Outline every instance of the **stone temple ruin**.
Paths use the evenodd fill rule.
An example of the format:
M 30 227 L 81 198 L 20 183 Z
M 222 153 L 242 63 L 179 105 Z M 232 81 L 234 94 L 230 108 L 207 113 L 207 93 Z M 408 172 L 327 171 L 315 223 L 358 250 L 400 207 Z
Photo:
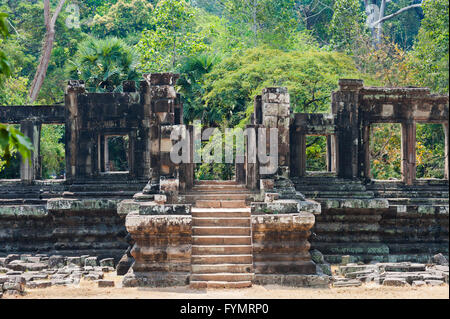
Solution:
M 174 164 L 168 155 L 174 142 L 170 136 L 173 129 L 183 124 L 183 106 L 174 86 L 178 76 L 170 73 L 145 75 L 138 88 L 133 82 L 124 82 L 124 93 L 87 93 L 83 81 L 69 81 L 64 105 L 0 107 L 0 122 L 19 125 L 35 146 L 31 161 L 21 163 L 20 180 L 0 180 L 0 257 L 13 253 L 43 253 L 69 256 L 92 255 L 115 258 L 124 277 L 123 286 L 160 286 L 189 285 L 193 287 L 249 287 L 252 283 L 303 286 L 325 286 L 327 280 L 311 257 L 310 250 L 318 249 L 329 263 L 341 263 L 344 255 L 350 262 L 425 262 L 436 253 L 448 254 L 449 233 L 448 174 L 449 97 L 431 94 L 426 88 L 394 88 L 364 87 L 361 80 L 345 79 L 339 80 L 339 89 L 332 94 L 332 114 L 293 113 L 286 87 L 265 88 L 255 99 L 254 111 L 249 128 L 278 128 L 278 171 L 273 174 L 259 174 L 264 163 L 244 161 L 235 165 L 235 181 L 196 181 L 194 175 L 195 164 L 186 163 Z M 400 123 L 402 128 L 401 152 L 402 181 L 372 181 L 370 169 L 370 127 L 377 123 Z M 445 179 L 416 179 L 416 123 L 438 123 L 443 125 L 445 134 Z M 40 132 L 43 124 L 65 124 L 66 154 L 66 175 L 64 180 L 42 180 L 40 174 Z M 327 143 L 327 172 L 312 174 L 306 170 L 306 135 L 325 135 Z M 108 138 L 114 136 L 128 137 L 128 170 L 117 172 L 108 169 Z M 187 125 L 188 132 L 192 133 L 192 125 Z

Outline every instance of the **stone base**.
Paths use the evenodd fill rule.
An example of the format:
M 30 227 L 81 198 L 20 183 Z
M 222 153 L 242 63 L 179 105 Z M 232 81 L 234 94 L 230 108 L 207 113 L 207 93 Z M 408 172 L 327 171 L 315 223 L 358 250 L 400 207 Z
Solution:
M 189 284 L 190 273 L 180 272 L 147 272 L 143 273 L 139 272 L 134 273 L 131 269 L 124 277 L 122 283 L 124 287 L 164 287 L 185 286 Z
M 330 277 L 326 275 L 309 275 L 287 274 L 255 274 L 255 279 L 254 277 L 253 283 L 257 285 L 276 285 L 296 287 L 319 288 L 329 288 L 330 281 Z

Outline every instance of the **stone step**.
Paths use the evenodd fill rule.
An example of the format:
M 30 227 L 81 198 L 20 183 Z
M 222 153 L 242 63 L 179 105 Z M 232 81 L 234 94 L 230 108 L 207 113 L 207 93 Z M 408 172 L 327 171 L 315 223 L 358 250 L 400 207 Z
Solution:
M 239 226 L 243 227 L 245 226 L 249 227 L 251 224 L 251 218 L 249 217 L 194 217 L 193 215 L 192 221 L 192 225 L 195 226 Z
M 229 273 L 252 273 L 253 271 L 253 265 L 251 264 L 192 264 L 191 269 L 193 273 L 222 273 L 220 272 Z
M 219 190 L 241 190 L 248 191 L 246 185 L 242 184 L 232 185 L 234 184 L 205 184 L 201 185 L 195 185 L 192 187 L 192 191 L 200 191 Z
M 191 255 L 191 263 L 194 264 L 222 264 L 226 263 L 247 264 L 251 264 L 253 261 L 252 255 L 248 254 L 243 254 L 241 255 Z
M 198 281 L 219 282 L 233 282 L 252 281 L 255 274 L 251 273 L 225 273 L 219 272 L 221 273 L 193 273 L 190 277 L 191 281 Z
M 253 194 L 245 193 L 241 192 L 236 194 L 207 194 L 199 192 L 199 193 L 194 194 L 190 193 L 185 195 L 186 200 L 192 200 L 190 201 L 195 202 L 198 200 L 208 200 L 214 201 L 235 200 L 244 200 L 248 197 L 252 195 Z
M 236 194 L 245 194 L 248 196 L 254 195 L 256 193 L 252 192 L 247 191 L 249 190 L 243 189 L 205 189 L 203 190 L 193 189 L 186 194 L 191 195 L 199 196 L 208 195 L 215 195 L 220 194 L 218 195 L 231 194 L 229 195 Z
M 238 217 L 242 218 L 251 216 L 251 209 L 247 207 L 231 208 L 205 208 L 193 207 L 191 211 L 193 218 L 201 217 L 202 218 L 210 217 L 219 218 L 223 217 L 230 218 Z
M 235 282 L 219 281 L 191 281 L 190 284 L 190 288 L 193 289 L 198 289 L 219 288 L 225 289 L 229 288 L 247 288 L 252 286 L 252 282 L 250 281 Z
M 192 231 L 193 235 L 197 236 L 210 235 L 226 235 L 245 236 L 249 236 L 251 235 L 251 231 L 250 227 L 243 227 L 215 226 L 194 226 L 193 228 L 192 226 Z
M 203 185 L 240 185 L 234 180 L 202 180 L 198 181 L 195 181 L 194 186 Z
M 252 237 L 250 236 L 220 236 L 214 235 L 216 236 L 192 236 L 194 246 L 195 245 L 251 245 L 252 243 Z
M 309 184 L 301 183 L 295 185 L 296 190 L 301 191 L 307 191 L 313 189 L 317 189 L 323 191 L 362 191 L 362 192 L 366 191 L 366 187 L 364 185 L 358 184 L 336 184 L 330 183 L 326 184 L 322 183 L 316 184 Z
M 367 199 L 374 198 L 374 193 L 370 191 L 359 192 L 347 191 L 323 191 L 316 189 L 311 188 L 308 190 L 300 190 L 300 191 L 305 197 L 310 198 L 317 198 L 315 197 L 324 198 L 360 198 Z
M 192 255 L 221 255 L 242 254 L 252 254 L 252 245 L 192 245 Z
M 205 196 L 211 196 L 209 195 L 204 195 L 195 201 L 196 205 L 194 206 L 201 208 L 237 208 L 246 207 L 245 199 L 247 198 L 245 194 L 238 194 L 232 195 L 226 194 L 228 195 L 211 195 L 212 197 L 205 199 Z M 218 197 L 220 198 L 213 198 Z
M 113 191 L 120 191 L 127 190 L 131 191 L 132 190 L 136 192 L 142 190 L 142 188 L 140 184 L 133 184 L 110 183 L 106 184 L 85 184 L 71 185 L 68 187 L 68 191 L 75 192 L 83 192 L 104 190 Z

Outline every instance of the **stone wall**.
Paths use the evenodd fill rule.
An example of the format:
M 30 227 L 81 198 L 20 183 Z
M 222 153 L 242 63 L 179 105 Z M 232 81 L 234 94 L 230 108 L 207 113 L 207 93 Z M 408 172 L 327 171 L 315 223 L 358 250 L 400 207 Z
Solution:
M 116 205 L 118 200 L 88 200 L 84 201 L 65 199 L 54 199 L 43 205 L 0 206 L 0 255 L 6 255 L 10 253 L 36 253 L 59 254 L 69 256 L 88 254 L 103 257 L 113 257 L 118 260 L 124 253 L 128 246 L 126 239 L 127 233 L 125 226 L 125 217 L 117 214 Z
M 316 217 L 316 223 L 313 229 L 312 249 L 317 249 L 325 255 L 325 259 L 331 263 L 341 263 L 342 256 L 349 255 L 353 262 L 362 261 L 367 263 L 371 261 L 392 262 L 412 261 L 417 262 L 427 262 L 429 258 L 437 253 L 442 253 L 448 256 L 449 235 L 448 230 L 448 208 L 422 207 L 415 210 L 400 211 L 396 208 L 382 209 L 366 209 L 360 208 L 350 209 L 322 209 L 322 213 Z

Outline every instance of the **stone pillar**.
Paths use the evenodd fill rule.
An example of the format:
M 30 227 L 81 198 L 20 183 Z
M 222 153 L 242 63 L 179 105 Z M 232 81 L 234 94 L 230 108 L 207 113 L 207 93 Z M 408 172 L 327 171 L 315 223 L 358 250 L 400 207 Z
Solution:
M 290 153 L 291 158 L 290 162 L 291 166 L 291 171 L 290 173 L 292 177 L 300 177 L 305 176 L 306 170 L 306 135 L 302 132 L 291 132 L 291 146 L 290 150 L 291 154 Z
M 254 116 L 255 124 L 262 124 L 262 96 L 260 95 L 256 95 L 254 101 Z
M 363 164 L 362 162 L 363 168 L 363 174 L 365 179 L 370 179 L 372 178 L 371 174 L 370 163 L 370 135 L 371 129 L 370 125 L 367 125 L 363 127 L 363 147 L 362 149 L 363 153 L 362 158 L 363 156 Z
M 258 161 L 257 154 L 253 154 L 252 150 L 256 150 L 256 147 L 250 147 L 252 143 L 257 143 L 257 132 L 259 125 L 247 125 L 246 129 L 249 129 L 249 132 L 255 132 L 252 136 L 247 135 L 245 138 L 246 151 L 245 152 L 245 168 L 246 172 L 245 176 L 246 180 L 246 187 L 252 190 L 258 189 L 259 185 L 259 165 Z
M 262 96 L 262 102 L 261 106 L 262 112 L 262 123 L 265 128 L 278 128 L 278 175 L 288 177 L 289 173 L 290 147 L 290 136 L 289 132 L 290 128 L 290 98 L 286 87 L 272 87 L 263 89 Z M 267 140 L 269 140 L 269 130 L 267 130 Z
M 151 180 L 144 190 L 144 193 L 154 193 L 158 191 L 159 184 L 159 191 L 162 191 L 160 183 L 163 180 L 172 186 L 179 185 L 179 167 L 170 160 L 170 153 L 172 146 L 171 133 L 179 119 L 176 122 L 175 109 L 178 108 L 177 115 L 179 117 L 181 112 L 180 97 L 176 92 L 174 86 L 179 76 L 178 74 L 168 73 L 154 73 L 150 74 L 144 74 L 144 78 L 147 84 L 148 89 L 145 95 L 145 103 L 146 113 L 150 121 L 149 130 L 150 158 L 149 160 L 150 164 Z M 171 197 L 169 193 L 168 200 L 171 203 Z M 172 193 L 172 190 L 167 192 Z
M 408 185 L 412 185 L 416 178 L 416 124 L 413 122 L 409 122 L 405 123 L 402 123 L 402 143 L 401 147 L 402 159 L 401 165 L 402 175 L 402 179 L 404 183 Z
M 246 178 L 245 175 L 245 164 L 243 163 L 235 163 L 235 178 L 236 182 L 241 184 L 245 183 Z
M 85 93 L 85 88 L 84 81 L 73 80 L 69 80 L 68 85 L 66 89 L 65 100 L 66 117 L 65 128 L 66 144 L 65 148 L 66 158 L 66 180 L 70 181 L 76 178 L 80 173 L 79 168 L 85 166 L 81 163 L 78 163 L 81 157 L 78 153 L 80 147 L 79 143 L 81 140 L 81 119 L 79 115 L 78 104 L 78 94 Z
M 141 82 L 141 94 L 143 94 L 144 104 L 144 115 L 146 119 L 144 125 L 149 128 L 147 137 L 148 143 L 147 147 L 148 151 L 145 158 L 146 168 L 150 177 L 149 184 L 144 188 L 144 193 L 157 193 L 159 189 L 160 176 L 164 176 L 166 178 L 173 177 L 174 173 L 169 157 L 171 143 L 170 138 L 171 126 L 175 124 L 175 105 L 180 103 L 177 99 L 177 94 L 174 87 L 179 75 L 171 73 L 152 73 L 143 75 L 145 82 Z M 180 104 L 176 107 L 180 110 Z
M 445 140 L 445 154 L 444 152 L 445 160 L 444 175 L 444 179 L 449 179 L 449 124 L 448 122 L 444 122 L 443 125 Z
M 336 137 L 337 161 L 338 165 L 336 169 L 338 177 L 352 179 L 357 178 L 359 174 L 358 159 L 360 143 L 359 114 L 359 91 L 363 86 L 363 81 L 354 79 L 341 79 L 339 82 L 340 90 L 332 93 L 332 105 L 333 113 L 336 117 L 337 130 Z
M 22 133 L 30 139 L 34 149 L 35 150 L 31 151 L 30 158 L 21 161 L 20 172 L 20 176 L 22 181 L 27 183 L 31 183 L 35 180 L 41 178 L 41 169 L 40 150 L 40 146 L 41 124 L 38 120 L 30 119 L 28 120 L 21 121 L 20 125 L 20 129 Z

